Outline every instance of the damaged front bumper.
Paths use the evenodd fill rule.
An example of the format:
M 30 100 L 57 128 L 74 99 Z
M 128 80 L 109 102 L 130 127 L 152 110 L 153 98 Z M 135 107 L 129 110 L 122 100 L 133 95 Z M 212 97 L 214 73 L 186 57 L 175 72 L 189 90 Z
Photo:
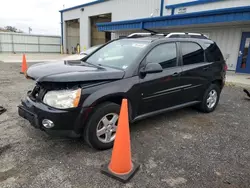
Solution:
M 53 108 L 50 107 L 40 102 L 34 101 L 27 97 L 26 99 L 21 101 L 21 105 L 18 106 L 18 114 L 25 119 L 28 120 L 33 127 L 40 129 L 51 135 L 59 136 L 76 137 L 80 137 L 81 135 L 82 130 L 83 126 L 83 118 L 81 118 L 81 114 L 84 110 L 80 108 L 73 109 L 67 110 L 61 110 Z M 49 120 L 53 122 L 54 126 L 50 128 L 46 128 L 43 123 L 43 120 Z

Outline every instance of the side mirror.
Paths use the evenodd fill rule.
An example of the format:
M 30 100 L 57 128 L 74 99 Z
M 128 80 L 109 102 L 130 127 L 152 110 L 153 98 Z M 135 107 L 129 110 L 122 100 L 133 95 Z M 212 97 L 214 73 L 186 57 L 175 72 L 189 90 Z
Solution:
M 145 66 L 147 67 L 142 68 L 140 71 L 140 73 L 144 74 L 157 73 L 162 72 L 163 70 L 160 64 L 158 63 L 149 63 Z

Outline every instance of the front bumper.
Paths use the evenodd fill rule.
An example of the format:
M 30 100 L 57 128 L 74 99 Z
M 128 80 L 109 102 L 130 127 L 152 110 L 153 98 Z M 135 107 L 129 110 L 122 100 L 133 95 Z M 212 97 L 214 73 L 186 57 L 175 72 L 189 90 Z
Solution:
M 32 126 L 36 128 L 40 129 L 51 135 L 63 136 L 76 137 L 80 137 L 81 135 L 84 124 L 85 116 L 85 111 L 89 111 L 86 109 L 78 108 L 66 110 L 61 110 L 50 107 L 40 102 L 34 101 L 27 97 L 26 99 L 21 101 L 21 105 L 18 106 L 18 110 L 19 116 L 20 116 L 29 121 Z M 54 123 L 54 127 L 50 128 L 45 128 L 42 124 L 42 120 L 44 119 L 48 119 L 52 121 Z

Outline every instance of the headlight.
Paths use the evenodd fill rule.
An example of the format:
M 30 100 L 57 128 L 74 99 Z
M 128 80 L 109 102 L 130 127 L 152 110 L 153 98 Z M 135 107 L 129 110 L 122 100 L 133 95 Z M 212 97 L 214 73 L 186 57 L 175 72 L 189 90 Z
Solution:
M 48 105 L 52 107 L 53 107 L 61 109 L 72 108 L 77 107 L 79 103 L 81 94 L 81 89 L 76 89 L 78 90 L 64 90 L 50 91 L 46 93 L 43 99 L 43 102 Z

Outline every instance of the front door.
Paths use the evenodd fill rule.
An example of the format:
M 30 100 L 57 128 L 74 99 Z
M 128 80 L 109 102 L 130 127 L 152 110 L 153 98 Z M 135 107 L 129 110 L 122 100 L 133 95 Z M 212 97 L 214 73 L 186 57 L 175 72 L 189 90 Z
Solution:
M 140 86 L 141 100 L 139 105 L 138 114 L 139 115 L 145 114 L 156 111 L 173 106 L 177 105 L 179 101 L 179 95 L 181 91 L 179 81 L 179 76 L 181 72 L 181 68 L 177 64 L 177 49 L 175 43 L 164 43 L 166 44 L 161 44 L 152 49 L 152 51 L 146 56 L 145 60 L 146 64 L 149 63 L 158 63 L 163 67 L 163 72 L 157 73 L 148 74 L 140 79 Z
M 250 32 L 245 32 L 242 34 L 242 38 L 239 52 L 238 56 L 238 60 L 237 65 L 236 72 L 243 73 L 250 73 L 250 47 L 249 49 L 250 43 Z

